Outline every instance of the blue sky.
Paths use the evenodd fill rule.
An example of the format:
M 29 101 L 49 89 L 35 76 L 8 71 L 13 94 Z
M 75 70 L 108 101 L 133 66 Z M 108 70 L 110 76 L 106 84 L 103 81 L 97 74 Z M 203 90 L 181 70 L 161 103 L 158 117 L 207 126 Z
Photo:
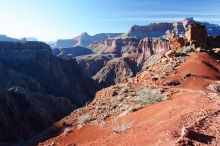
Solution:
M 41 40 L 48 41 L 52 41 L 58 38 L 71 38 L 83 32 L 87 32 L 92 35 L 97 33 L 106 32 L 126 32 L 133 24 L 144 25 L 154 22 L 167 22 L 181 20 L 186 17 L 193 17 L 197 20 L 202 21 L 207 21 L 213 23 L 220 24 L 220 0 L 0 0 L 0 34 L 5 34 L 9 36 L 18 38 L 26 36 L 27 37 L 35 37 Z

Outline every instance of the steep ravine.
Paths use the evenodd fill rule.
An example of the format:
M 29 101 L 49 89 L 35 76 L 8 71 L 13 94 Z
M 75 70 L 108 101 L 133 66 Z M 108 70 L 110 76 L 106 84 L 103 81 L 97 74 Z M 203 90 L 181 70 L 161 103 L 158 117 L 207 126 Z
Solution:
M 0 42 L 0 132 L 1 130 L 0 139 L 0 143 L 12 143 L 23 142 L 29 139 L 58 120 L 71 112 L 75 109 L 80 107 L 86 104 L 86 102 L 92 100 L 96 91 L 96 86 L 94 82 L 83 74 L 75 60 L 65 60 L 51 55 L 51 50 L 49 46 L 40 42 Z

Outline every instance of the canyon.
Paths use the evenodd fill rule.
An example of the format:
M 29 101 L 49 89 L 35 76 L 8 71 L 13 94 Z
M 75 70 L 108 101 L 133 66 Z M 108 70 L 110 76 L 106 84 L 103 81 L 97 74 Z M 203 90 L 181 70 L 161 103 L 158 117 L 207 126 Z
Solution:
M 0 42 L 0 59 L 1 81 L 0 85 L 1 95 L 1 117 L 0 121 L 1 125 L 0 128 L 2 133 L 0 136 L 0 141 L 9 142 L 16 142 L 28 140 L 36 134 L 41 131 L 72 111 L 82 106 L 94 96 L 96 89 L 93 88 L 95 83 L 90 79 L 85 77 L 78 67 L 77 63 L 72 60 L 70 61 L 65 60 L 52 56 L 50 47 L 47 44 L 39 42 Z M 84 88 L 86 87 L 91 87 L 88 89 Z
M 68 145 L 165 145 L 216 145 L 220 143 L 219 131 L 220 127 L 219 119 L 220 115 L 219 107 L 220 97 L 220 63 L 220 26 L 204 22 L 199 22 L 190 17 L 178 22 L 170 22 L 154 23 L 144 26 L 133 25 L 126 33 L 103 33 L 92 36 L 84 33 L 72 39 L 58 40 L 55 44 L 49 45 L 43 42 L 13 39 L 6 36 L 0 37 L 0 130 L 0 145 L 38 145 L 43 146 Z M 180 133 L 186 131 L 185 135 Z
M 218 145 L 220 142 L 219 132 L 220 125 L 219 121 L 220 113 L 219 108 L 220 66 L 219 61 L 220 57 L 220 53 L 218 49 L 213 49 L 211 46 L 220 47 L 217 42 L 217 37 L 208 35 L 204 25 L 196 23 L 188 25 L 184 36 L 176 34 L 171 34 L 171 40 L 168 40 L 170 49 L 163 53 L 158 50 L 159 55 L 155 59 L 149 58 L 147 67 L 138 74 L 133 77 L 129 77 L 113 85 L 98 91 L 92 102 L 80 109 L 71 113 L 70 115 L 55 123 L 56 128 L 52 127 L 43 135 L 47 137 L 49 131 L 63 129 L 61 133 L 47 140 L 43 140 L 39 145 L 99 145 L 160 145 L 167 146 L 174 145 L 178 146 L 193 145 Z M 119 73 L 128 72 L 126 64 L 119 60 L 119 67 L 116 66 L 111 59 L 111 67 L 117 68 Z M 115 59 L 121 59 L 120 57 Z

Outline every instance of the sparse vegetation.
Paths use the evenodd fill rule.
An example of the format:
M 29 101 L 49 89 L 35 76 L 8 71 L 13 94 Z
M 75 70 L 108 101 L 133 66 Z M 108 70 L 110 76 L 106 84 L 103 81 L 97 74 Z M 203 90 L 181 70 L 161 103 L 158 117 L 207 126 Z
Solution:
M 130 111 L 130 112 L 134 112 L 139 110 L 144 107 L 142 104 L 135 104 L 137 105 L 133 106 L 131 110 Z
M 100 120 L 97 121 L 97 125 L 98 124 L 100 128 L 103 128 L 105 124 L 105 121 L 100 119 Z
M 128 87 L 124 87 L 121 89 L 121 93 L 127 93 L 129 91 Z
M 70 127 L 66 127 L 63 132 L 64 136 L 65 135 L 71 132 L 71 128 Z
M 119 123 L 116 117 L 113 118 L 113 119 L 111 128 L 114 132 L 119 133 L 123 132 L 133 127 L 133 123 L 131 122 L 126 121 L 124 120 L 120 122 Z
M 87 115 L 80 116 L 78 119 L 78 124 L 82 125 L 88 123 L 91 119 L 90 115 L 86 114 Z
M 138 91 L 137 91 L 135 96 L 133 96 L 131 100 L 135 101 L 141 104 L 150 104 L 162 101 L 163 99 L 163 97 L 159 90 L 153 89 L 148 89 L 144 88 L 142 89 Z
M 218 93 L 220 93 L 220 84 L 210 84 L 207 88 L 212 91 Z
M 197 49 L 190 46 L 186 46 L 188 47 L 183 47 L 183 49 L 176 53 L 179 54 L 186 54 L 190 52 L 192 52 L 196 50 Z

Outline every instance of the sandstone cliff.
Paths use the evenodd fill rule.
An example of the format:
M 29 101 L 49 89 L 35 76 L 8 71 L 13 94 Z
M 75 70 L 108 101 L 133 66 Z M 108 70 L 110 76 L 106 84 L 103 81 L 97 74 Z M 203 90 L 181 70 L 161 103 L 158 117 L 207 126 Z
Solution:
M 122 81 L 128 77 L 135 75 L 142 70 L 142 68 L 147 60 L 153 55 L 158 54 L 162 54 L 168 50 L 169 50 L 169 43 L 168 41 L 164 39 L 154 38 L 147 38 L 140 40 L 132 38 L 127 38 L 125 39 L 114 39 L 108 40 L 94 44 L 93 43 L 90 47 L 94 52 L 101 53 L 112 53 L 116 55 L 116 58 L 109 61 L 103 67 L 93 78 L 94 79 L 104 87 L 106 87 L 113 84 L 122 82 Z
M 193 49 L 197 49 L 197 48 L 209 50 L 215 48 L 219 48 L 220 46 L 220 37 L 218 36 L 208 36 L 207 31 L 205 26 L 201 24 L 193 23 L 195 24 L 191 24 L 187 25 L 186 31 L 184 36 L 181 36 L 177 34 L 173 33 L 170 34 L 169 39 L 169 44 L 171 49 L 178 52 L 179 51 L 180 51 L 185 47 L 189 47 Z
M 186 41 L 190 44 L 186 44 L 192 46 L 193 46 L 197 48 L 197 47 L 204 48 L 207 46 L 207 35 L 208 37 L 206 29 L 204 25 L 196 24 L 191 24 L 187 27 L 185 35 Z
M 220 26 L 216 24 L 206 23 L 208 22 L 203 22 L 195 21 L 192 17 L 190 18 L 186 18 L 183 20 L 178 22 L 156 23 L 152 23 L 148 25 L 142 26 L 136 25 L 132 27 L 131 28 L 128 32 L 121 35 L 123 37 L 131 37 L 135 38 L 142 39 L 146 37 L 163 37 L 167 38 L 169 33 L 172 32 L 174 32 L 178 34 L 179 35 L 184 35 L 185 32 L 188 25 L 193 24 L 200 24 L 205 26 L 207 31 L 207 34 L 212 36 L 216 36 L 220 35 Z
M 107 87 L 117 83 L 120 83 L 128 77 L 131 77 L 135 75 L 135 73 L 136 73 L 134 68 L 135 68 L 134 64 L 127 58 L 123 58 L 119 57 L 111 60 L 107 62 L 105 66 L 94 76 L 93 75 L 93 79 L 97 81 L 101 87 Z

